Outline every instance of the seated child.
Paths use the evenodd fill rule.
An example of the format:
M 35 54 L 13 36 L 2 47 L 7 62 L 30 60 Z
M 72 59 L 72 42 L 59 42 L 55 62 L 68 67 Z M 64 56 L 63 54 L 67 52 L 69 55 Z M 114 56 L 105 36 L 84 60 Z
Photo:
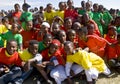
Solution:
M 22 62 L 20 58 L 19 57 L 17 50 L 17 42 L 14 40 L 9 40 L 7 43 L 6 48 L 0 48 L 0 65 L 4 66 L 2 67 L 0 67 L 0 73 L 6 73 L 4 75 L 0 76 L 0 84 L 7 84 L 11 81 L 15 79 L 16 77 L 20 77 L 22 75 L 22 71 L 20 67 L 21 65 L 22 67 Z
M 19 53 L 21 59 L 24 63 L 24 68 L 23 66 L 24 70 L 23 73 L 21 77 L 15 79 L 13 82 L 17 84 L 17 83 L 21 83 L 22 84 L 25 79 L 30 75 L 33 69 L 32 67 L 38 68 L 37 69 L 45 79 L 48 83 L 51 82 L 48 78 L 45 71 L 43 71 L 45 70 L 41 68 L 43 68 L 42 61 L 42 57 L 38 52 L 38 41 L 36 40 L 30 40 L 28 48 L 20 52 Z
M 67 54 L 66 67 L 65 65 L 66 75 L 67 75 L 69 84 L 71 84 L 72 80 L 71 82 L 70 75 L 70 70 L 73 63 L 75 63 L 82 66 L 85 71 L 86 76 L 88 83 L 89 84 L 93 84 L 93 79 L 97 79 L 98 78 L 98 74 L 100 73 L 104 73 L 104 74 L 108 75 L 110 74 L 110 70 L 109 70 L 104 62 L 104 60 L 95 54 L 90 52 L 90 53 L 87 52 L 83 50 L 74 50 L 74 46 L 72 42 L 68 41 L 65 43 L 65 47 L 64 47 Z

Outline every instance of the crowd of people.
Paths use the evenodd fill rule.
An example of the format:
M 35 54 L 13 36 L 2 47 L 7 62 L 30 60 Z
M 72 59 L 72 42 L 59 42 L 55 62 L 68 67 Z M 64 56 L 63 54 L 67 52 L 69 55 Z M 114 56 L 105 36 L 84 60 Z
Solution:
M 81 0 L 81 7 L 74 7 L 74 0 L 67 0 L 67 2 L 58 2 L 59 9 L 55 9 L 51 3 L 48 3 L 44 9 L 41 5 L 39 9 L 37 7 L 30 9 L 31 6 L 27 3 L 24 3 L 21 8 L 17 2 L 14 6 L 14 10 L 8 11 L 1 10 L 0 15 L 0 84 L 22 84 L 29 76 L 35 67 L 41 75 L 46 81 L 49 84 L 53 84 L 52 78 L 58 84 L 62 84 L 63 81 L 67 79 L 68 84 L 73 84 L 72 78 L 77 75 L 77 77 L 81 76 L 81 73 L 85 75 L 87 84 L 95 84 L 95 81 L 98 77 L 100 73 L 107 75 L 111 75 L 111 68 L 117 70 L 120 74 L 120 13 L 118 9 L 112 9 L 108 10 L 103 6 L 88 0 L 87 2 Z

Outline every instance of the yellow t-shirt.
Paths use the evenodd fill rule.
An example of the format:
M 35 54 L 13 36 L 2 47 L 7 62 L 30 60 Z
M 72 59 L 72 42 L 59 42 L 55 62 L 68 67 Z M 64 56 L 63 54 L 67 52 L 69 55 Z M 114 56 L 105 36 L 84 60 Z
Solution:
M 55 14 L 55 11 L 53 9 L 49 14 L 46 10 L 44 13 L 44 20 L 48 22 L 50 24 L 51 24 Z
M 0 34 L 8 32 L 8 29 L 5 25 L 0 25 Z M 11 29 L 11 25 L 7 26 L 9 27 L 9 29 Z
M 68 55 L 67 58 L 67 62 L 76 63 L 80 65 L 85 69 L 88 70 L 86 69 L 95 68 L 100 72 L 103 72 L 105 69 L 105 65 L 104 60 L 95 54 L 93 53 L 89 53 L 83 50 L 79 50 L 79 51 L 72 55 Z
M 64 20 L 64 11 L 61 11 L 59 10 L 55 12 L 55 16 L 59 16 L 60 17 Z
M 22 61 L 27 62 L 28 60 L 33 58 L 33 55 L 30 53 L 29 53 L 28 49 L 26 49 L 22 51 L 19 51 L 19 55 Z

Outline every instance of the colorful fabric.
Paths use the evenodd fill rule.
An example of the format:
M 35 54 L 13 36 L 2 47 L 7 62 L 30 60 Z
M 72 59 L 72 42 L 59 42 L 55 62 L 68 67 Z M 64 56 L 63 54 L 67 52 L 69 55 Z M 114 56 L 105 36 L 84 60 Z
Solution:
M 103 57 L 105 52 L 105 49 L 107 42 L 104 38 L 98 36 L 88 35 L 87 38 L 88 38 L 86 44 L 90 51 L 98 55 L 99 56 Z
M 28 60 L 33 58 L 33 55 L 27 50 L 29 49 L 26 49 L 22 51 L 19 51 L 19 55 L 22 61 L 27 62 Z
M 51 24 L 53 19 L 55 15 L 55 11 L 53 9 L 49 14 L 46 10 L 44 13 L 44 17 L 45 21 L 46 21 L 50 24 Z
M 79 50 L 79 51 L 75 53 L 72 55 L 68 55 L 67 58 L 67 62 L 74 63 L 81 65 L 85 70 L 88 70 L 92 68 L 96 68 L 99 72 L 103 72 L 104 71 L 106 67 L 103 59 L 98 56 L 97 55 L 93 53 L 89 53 L 83 50 Z
M 6 41 L 12 40 L 13 40 L 13 39 L 17 41 L 18 45 L 21 45 L 23 43 L 23 39 L 21 34 L 14 34 L 10 31 L 9 31 L 5 33 L 0 35 L 1 36 L 3 40 L 8 40 Z
M 10 66 L 8 65 L 14 65 L 21 66 L 21 62 L 22 63 L 20 58 L 19 57 L 18 52 L 15 52 L 13 55 L 9 55 L 6 50 L 6 48 L 0 48 L 0 63 L 3 64 Z

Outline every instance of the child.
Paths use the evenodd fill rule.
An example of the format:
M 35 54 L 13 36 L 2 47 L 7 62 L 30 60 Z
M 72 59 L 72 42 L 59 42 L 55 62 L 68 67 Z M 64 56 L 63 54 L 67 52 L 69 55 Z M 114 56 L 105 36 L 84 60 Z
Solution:
M 44 13 L 44 17 L 45 21 L 46 21 L 50 24 L 51 24 L 55 14 L 55 11 L 53 10 L 53 6 L 50 2 L 48 5 L 47 3 L 46 11 Z
M 87 26 L 89 24 L 93 24 L 95 29 L 94 33 L 95 31 L 95 35 L 96 33 L 99 37 L 100 35 L 101 37 L 100 32 L 97 25 L 95 21 L 90 19 L 89 15 L 86 13 L 82 16 L 82 25 Z
M 23 39 L 21 34 L 19 34 L 19 29 L 21 29 L 21 26 L 17 23 L 13 23 L 12 25 L 12 29 L 9 31 L 5 33 L 0 35 L 1 36 L 3 40 L 7 40 L 8 41 L 13 39 L 17 41 L 19 51 L 20 50 L 22 50 L 23 46 L 22 48 Z
M 14 6 L 15 12 L 12 13 L 12 17 L 16 17 L 17 18 L 19 23 L 20 23 L 20 17 L 22 13 L 20 9 L 20 6 L 17 2 Z
M 71 29 L 70 30 L 69 29 L 67 33 L 68 39 L 68 40 L 74 43 L 74 48 L 78 48 L 78 39 L 75 31 Z
M 64 25 L 61 29 L 65 31 L 66 33 L 70 28 L 71 30 L 72 24 L 72 19 L 68 17 L 64 19 Z
M 117 30 L 115 26 L 109 26 L 108 28 L 108 32 L 105 38 L 106 40 L 112 44 L 113 45 L 107 45 L 106 49 L 106 53 L 108 62 L 109 64 L 109 61 L 113 59 L 117 59 L 117 56 L 115 46 L 114 46 L 117 42 L 117 34 L 116 30 Z M 111 66 L 113 65 L 108 64 Z
M 33 67 L 37 68 L 37 69 L 42 75 L 45 79 L 46 81 L 50 81 L 47 76 L 46 73 L 43 68 L 42 61 L 42 57 L 38 52 L 38 41 L 34 40 L 30 40 L 28 48 L 20 52 L 19 53 L 20 57 L 23 62 L 25 62 L 24 68 L 25 72 L 24 70 L 23 73 L 21 77 L 14 80 L 15 83 L 17 83 L 17 82 L 22 84 L 25 79 L 30 75 L 33 70 L 32 66 Z
M 103 31 L 102 24 L 104 24 L 103 16 L 101 12 L 100 14 L 99 10 L 98 12 L 99 6 L 96 2 L 93 6 L 94 11 L 93 12 L 93 18 L 92 19 L 97 23 L 101 36 L 103 36 Z
M 21 23 L 22 21 L 22 26 L 25 31 L 26 29 L 26 22 L 28 21 L 32 21 L 33 19 L 32 13 L 28 11 L 28 8 L 30 8 L 30 5 L 26 3 L 25 2 L 22 6 L 23 11 L 25 11 L 21 14 L 20 19 Z
M 7 73 L 5 74 L 4 75 L 0 77 L 0 83 L 3 84 L 9 84 L 7 83 L 13 80 L 17 77 L 20 77 L 22 73 L 22 71 L 20 67 L 21 65 L 22 67 L 22 62 L 20 58 L 19 57 L 18 53 L 17 52 L 17 42 L 14 40 L 9 40 L 7 43 L 6 48 L 0 48 L 0 64 L 4 66 L 5 67 L 1 67 L 0 72 L 2 73 L 3 72 Z
M 76 50 L 74 50 L 74 46 L 72 42 L 68 41 L 65 43 L 65 50 L 67 54 L 67 61 L 65 69 L 66 70 L 66 74 L 68 78 L 69 84 L 71 84 L 70 73 L 70 69 L 72 64 L 75 63 L 82 66 L 85 71 L 86 76 L 87 78 L 88 84 L 93 84 L 93 79 L 97 79 L 98 78 L 98 74 L 101 73 L 105 73 L 103 74 L 109 75 L 110 73 L 109 69 L 107 67 L 104 62 L 102 58 L 101 58 L 95 54 L 93 53 L 89 53 L 83 50 L 74 51 Z
M 73 4 L 73 0 L 67 0 L 67 2 L 68 8 L 65 10 L 64 15 L 64 19 L 67 17 L 71 18 L 73 22 L 74 20 L 75 22 L 76 17 L 77 19 L 78 14 L 76 10 L 74 8 Z
M 38 52 L 40 53 L 47 48 L 48 48 L 51 43 L 53 39 L 52 35 L 50 34 L 46 34 L 43 36 L 43 40 L 39 42 Z
M 87 25 L 88 35 L 96 35 L 99 36 L 95 33 L 95 29 L 94 24 L 91 23 Z
M 52 26 L 52 32 L 51 32 L 53 36 L 54 39 L 58 39 L 58 33 L 60 30 L 60 24 L 58 23 L 53 23 Z
M 31 21 L 27 21 L 26 24 L 26 30 L 21 31 L 21 35 L 23 36 L 23 48 L 27 48 L 30 40 L 36 39 L 37 34 L 36 33 L 36 32 L 33 27 L 33 22 Z
M 83 32 L 82 35 L 79 31 L 79 38 L 83 41 L 84 41 L 86 45 L 89 49 L 89 51 L 94 53 L 98 55 L 99 56 L 104 57 L 105 49 L 106 45 L 110 43 L 103 38 L 98 36 L 91 35 L 87 35 L 87 32 L 86 34 L 87 31 L 83 31 L 85 32 L 81 31 Z
M 8 17 L 6 16 L 2 18 L 2 25 L 0 27 L 0 34 L 8 32 L 11 28 L 11 25 L 9 23 Z
M 50 34 L 50 24 L 48 22 L 44 22 L 41 24 L 41 28 L 37 35 L 37 39 L 38 41 L 42 41 L 43 40 L 43 36 L 46 34 Z

